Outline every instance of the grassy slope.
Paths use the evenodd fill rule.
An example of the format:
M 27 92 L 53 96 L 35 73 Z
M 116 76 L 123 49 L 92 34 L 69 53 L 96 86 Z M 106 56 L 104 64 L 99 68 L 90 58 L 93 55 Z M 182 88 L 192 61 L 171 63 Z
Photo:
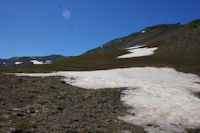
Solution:
M 166 67 L 173 67 L 180 71 L 194 73 L 200 75 L 200 46 L 197 46 L 192 49 L 186 51 L 180 52 L 175 53 L 175 52 L 168 54 L 170 53 L 159 53 L 159 51 L 157 51 L 154 55 L 143 57 L 132 58 L 126 59 L 116 59 L 116 57 L 125 53 L 127 52 L 125 51 L 116 51 L 105 53 L 101 53 L 87 54 L 75 57 L 73 57 L 56 62 L 52 64 L 44 65 L 40 65 L 25 67 L 9 67 L 1 68 L 0 71 L 3 72 L 41 72 L 62 71 L 74 71 L 97 70 L 104 69 L 121 68 L 137 66 L 145 66 Z
M 102 46 L 94 49 L 92 49 L 86 52 L 87 53 L 105 52 L 109 52 L 115 50 L 121 50 L 125 48 L 137 45 L 149 45 L 150 43 L 159 41 L 172 33 L 176 32 L 182 25 L 178 24 L 173 24 L 169 25 L 165 24 L 166 25 L 158 25 L 150 27 L 145 28 L 144 31 L 148 31 L 144 34 L 140 32 L 137 32 L 124 37 L 118 38 L 109 42 Z

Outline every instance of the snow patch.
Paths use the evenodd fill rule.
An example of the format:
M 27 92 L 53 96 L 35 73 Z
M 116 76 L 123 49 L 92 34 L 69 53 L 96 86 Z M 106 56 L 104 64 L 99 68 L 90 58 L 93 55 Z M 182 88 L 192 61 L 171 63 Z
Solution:
M 47 62 L 46 60 L 44 64 L 51 64 L 53 62 L 51 60 L 47 60 Z
M 128 50 L 140 48 L 145 46 L 147 45 L 137 45 L 132 47 L 126 48 Z
M 18 65 L 24 63 L 22 62 L 15 62 L 15 65 Z
M 43 61 L 32 60 L 29 62 L 32 62 L 34 64 L 44 64 Z
M 122 133 L 131 133 L 131 131 L 127 130 L 122 130 Z
M 144 31 L 141 31 L 141 33 L 145 33 L 147 31 L 142 30 Z
M 200 78 L 198 76 L 191 74 L 187 74 L 180 72 L 175 71 L 174 69 L 168 68 L 138 67 L 134 68 L 115 69 L 107 70 L 92 71 L 80 72 L 75 72 L 71 71 L 65 72 L 59 72 L 43 74 L 42 73 L 36 74 L 15 74 L 18 76 L 63 76 L 66 83 L 79 87 L 89 89 L 113 88 L 126 87 L 128 88 L 123 91 L 121 97 L 121 102 L 133 108 L 129 111 L 128 109 L 129 115 L 123 117 L 121 116 L 118 118 L 130 123 L 143 126 L 147 132 L 153 133 L 158 132 L 168 133 L 173 132 L 180 132 L 178 133 L 186 132 L 185 128 L 200 128 L 200 99 L 194 96 L 192 92 L 200 92 L 200 84 L 197 83 L 200 82 Z
M 150 48 L 137 48 L 142 46 L 136 46 L 134 47 L 128 48 L 128 50 L 130 53 L 119 56 L 116 58 L 128 58 L 137 57 L 148 56 L 154 54 L 154 51 L 158 49 L 158 47 Z

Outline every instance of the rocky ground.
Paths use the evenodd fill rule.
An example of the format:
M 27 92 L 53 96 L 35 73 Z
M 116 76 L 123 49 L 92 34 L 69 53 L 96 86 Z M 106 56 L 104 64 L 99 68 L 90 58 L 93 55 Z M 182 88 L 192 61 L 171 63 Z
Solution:
M 25 77 L 16 77 L 12 75 L 8 75 L 0 74 L 0 132 L 3 133 L 11 132 L 16 133 L 31 132 L 39 132 L 43 133 L 45 132 L 74 133 L 78 132 L 85 133 L 100 133 L 123 132 L 142 133 L 145 131 L 141 127 L 129 124 L 122 121 L 118 119 L 118 116 L 123 116 L 127 113 L 128 107 L 124 106 L 120 100 L 120 93 L 123 88 L 113 89 L 89 90 L 74 87 L 65 83 L 60 80 L 61 77 L 47 77 L 43 78 Z

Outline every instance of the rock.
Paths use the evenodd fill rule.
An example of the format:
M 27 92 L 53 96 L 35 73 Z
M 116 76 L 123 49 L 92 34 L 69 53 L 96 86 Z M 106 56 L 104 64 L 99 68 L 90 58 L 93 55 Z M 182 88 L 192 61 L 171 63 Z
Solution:
M 63 108 L 61 107 L 57 107 L 57 110 L 63 110 Z
M 66 84 L 66 82 L 65 81 L 61 81 L 61 84 Z
M 21 109 L 22 108 L 13 108 L 13 111 L 17 111 Z
M 10 115 L 8 115 L 5 114 L 1 116 L 6 119 L 10 119 Z
M 24 114 L 22 113 L 17 113 L 16 115 L 20 117 L 24 116 Z
M 17 130 L 14 128 L 10 128 L 11 133 L 15 132 Z
M 49 87 L 52 89 L 58 89 L 56 87 L 52 86 Z
M 39 112 L 33 108 L 30 108 L 29 111 L 29 113 L 33 114 Z
M 200 92 L 194 92 L 194 95 L 199 98 L 200 98 Z
M 64 99 L 66 97 L 62 96 L 57 96 L 58 99 Z
M 200 133 L 200 129 L 187 129 L 187 132 L 190 133 Z
M 78 122 L 80 120 L 75 119 L 74 122 Z

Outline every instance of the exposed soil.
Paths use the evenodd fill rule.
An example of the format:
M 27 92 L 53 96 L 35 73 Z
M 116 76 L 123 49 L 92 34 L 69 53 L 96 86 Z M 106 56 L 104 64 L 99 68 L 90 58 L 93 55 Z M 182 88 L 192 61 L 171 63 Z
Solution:
M 62 77 L 47 77 L 43 78 L 25 77 L 16 77 L 12 75 L 6 75 L 0 74 L 0 132 L 3 133 L 11 132 L 15 133 L 32 132 L 39 132 L 43 133 L 45 132 L 74 133 L 78 132 L 85 133 L 99 133 L 104 132 L 108 133 L 115 132 L 120 132 L 129 131 L 133 133 L 142 133 L 145 131 L 141 127 L 126 123 L 118 119 L 118 116 L 123 116 L 127 114 L 128 107 L 124 106 L 120 100 L 120 93 L 123 89 L 122 88 L 114 89 L 88 90 L 79 88 L 66 84 L 59 79 Z

